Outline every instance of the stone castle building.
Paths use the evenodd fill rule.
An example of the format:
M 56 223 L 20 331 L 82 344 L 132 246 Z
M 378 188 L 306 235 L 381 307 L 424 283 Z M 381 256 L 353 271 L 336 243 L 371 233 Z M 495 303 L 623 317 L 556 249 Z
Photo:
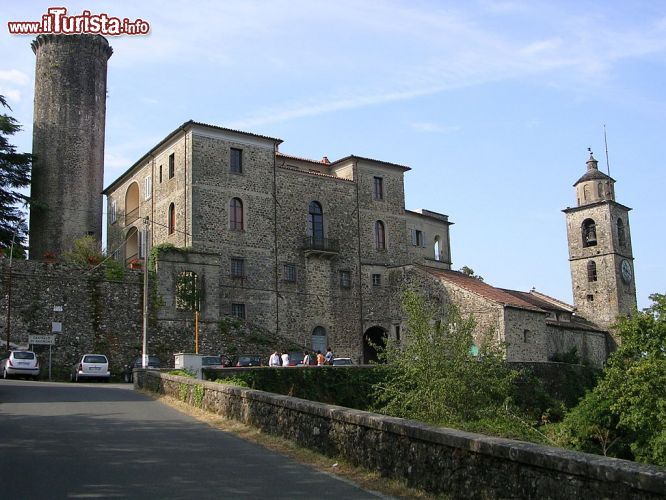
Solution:
M 456 305 L 463 314 L 473 314 L 478 321 L 477 344 L 488 331 L 505 346 L 508 361 L 549 361 L 574 350 L 584 359 L 600 366 L 615 345 L 607 330 L 618 314 L 628 314 L 637 307 L 627 207 L 615 202 L 614 180 L 598 170 L 596 160 L 590 155 L 587 172 L 575 184 L 579 206 L 566 209 L 574 307 L 533 290 L 526 292 L 498 288 L 452 270 L 448 216 L 428 210 L 406 210 L 403 177 L 410 167 L 353 155 L 335 161 L 298 158 L 279 151 L 281 139 L 190 121 L 173 131 L 102 192 L 107 196 L 107 249 L 115 259 L 131 266 L 144 262 L 151 249 L 169 244 L 179 251 L 162 252 L 157 260 L 151 295 L 153 328 L 161 334 L 162 353 L 190 342 L 193 308 L 198 309 L 203 346 L 213 352 L 225 352 L 220 325 L 230 319 L 258 327 L 263 332 L 318 351 L 332 345 L 337 353 L 365 363 L 376 358 L 375 347 L 387 338 L 408 338 L 400 305 L 401 292 L 407 284 L 419 288 L 432 299 Z M 33 196 L 42 205 L 30 211 L 30 254 L 33 259 L 65 252 L 74 239 L 88 234 L 100 238 L 106 75 L 106 62 L 113 52 L 102 36 L 39 36 L 32 45 L 37 57 L 35 97 Z M 92 338 L 103 338 L 119 353 L 131 353 L 137 341 L 96 316 Z M 25 312 L 29 332 L 43 333 Z M 95 291 L 96 311 L 104 299 Z M 46 283 L 44 291 L 33 296 L 55 293 Z M 78 336 L 81 329 L 68 327 Z
M 106 101 L 107 63 L 113 51 L 104 37 L 90 35 L 40 35 L 31 44 L 36 57 L 33 132 L 33 154 L 35 158 L 32 169 L 29 239 L 30 259 L 41 259 L 47 256 L 57 257 L 70 250 L 74 239 L 90 235 L 101 241 L 102 234 L 103 174 Z
M 334 344 L 337 352 L 367 360 L 373 357 L 366 341 L 375 331 L 390 332 L 400 325 L 400 312 L 385 310 L 389 295 L 388 270 L 409 264 L 419 264 L 438 269 L 451 269 L 448 216 L 426 210 L 411 211 L 404 208 L 404 176 L 409 167 L 353 155 L 331 162 L 326 158 L 316 161 L 285 155 L 277 149 L 282 140 L 190 121 L 183 124 L 141 158 L 103 192 L 108 196 L 108 249 L 125 262 L 145 258 L 145 248 L 167 243 L 190 250 L 182 262 L 158 261 L 158 275 L 165 278 L 159 285 L 163 306 L 158 314 L 160 321 L 177 323 L 191 318 L 189 311 L 179 311 L 175 292 L 181 276 L 190 276 L 197 283 L 202 327 L 214 328 L 221 317 L 228 315 L 239 317 L 315 350 Z
M 567 210 L 575 307 L 535 291 L 525 292 L 497 288 L 452 269 L 448 217 L 428 210 L 409 211 L 404 208 L 404 176 L 409 167 L 352 155 L 335 161 L 302 159 L 278 151 L 282 140 L 190 121 L 177 128 L 103 191 L 108 197 L 108 247 L 117 259 L 128 263 L 145 258 L 146 249 L 166 243 L 188 250 L 157 260 L 158 290 L 162 304 L 157 319 L 176 328 L 191 322 L 191 312 L 180 306 L 178 295 L 184 279 L 195 285 L 203 329 L 213 331 L 222 317 L 238 317 L 315 350 L 334 344 L 336 351 L 364 363 L 377 358 L 373 345 L 381 344 L 387 336 L 400 341 L 404 325 L 400 303 L 401 292 L 408 283 L 439 302 L 452 303 L 477 319 L 477 344 L 489 333 L 506 346 L 507 361 L 545 362 L 575 351 L 580 358 L 601 366 L 615 345 L 607 329 L 618 314 L 627 314 L 636 306 L 633 277 L 626 282 L 626 261 L 632 259 L 626 207 L 614 202 L 613 179 L 598 171 L 593 157 L 588 162 L 588 172 L 576 184 L 580 207 Z M 599 245 L 589 242 L 590 224 L 599 236 Z M 589 295 L 597 295 L 596 309 L 590 305 Z

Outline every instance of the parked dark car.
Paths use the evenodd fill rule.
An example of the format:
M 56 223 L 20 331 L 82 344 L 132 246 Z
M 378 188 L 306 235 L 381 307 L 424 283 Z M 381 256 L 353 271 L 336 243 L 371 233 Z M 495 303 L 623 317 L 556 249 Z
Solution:
M 208 355 L 202 357 L 202 368 L 224 368 L 232 366 L 232 362 L 227 356 L 223 355 Z
M 130 364 L 125 365 L 123 371 L 121 375 L 123 381 L 129 383 L 133 383 L 133 368 L 142 368 L 142 358 L 143 357 L 139 356 Z M 148 360 L 147 369 L 159 369 L 161 366 L 161 361 L 157 356 L 149 355 Z
M 296 351 L 292 352 L 288 352 L 289 359 L 289 363 L 288 366 L 295 366 L 302 365 L 304 360 L 304 353 L 299 351 Z
M 305 353 L 298 351 L 288 352 L 289 358 L 289 366 L 304 366 Z M 309 359 L 309 365 L 317 365 L 316 354 L 311 353 Z
M 235 365 L 237 367 L 245 367 L 262 366 L 261 357 L 257 355 L 242 355 L 237 358 Z

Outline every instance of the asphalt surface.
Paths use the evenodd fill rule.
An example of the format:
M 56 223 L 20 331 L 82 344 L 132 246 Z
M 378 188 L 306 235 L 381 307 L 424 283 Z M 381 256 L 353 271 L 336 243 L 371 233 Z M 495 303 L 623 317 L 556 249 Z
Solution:
M 300 465 L 288 458 L 214 428 L 133 390 L 128 384 L 83 383 L 77 384 L 0 380 L 0 499 L 115 498 L 169 499 L 240 498 L 317 498 L 362 499 L 379 497 L 335 476 Z

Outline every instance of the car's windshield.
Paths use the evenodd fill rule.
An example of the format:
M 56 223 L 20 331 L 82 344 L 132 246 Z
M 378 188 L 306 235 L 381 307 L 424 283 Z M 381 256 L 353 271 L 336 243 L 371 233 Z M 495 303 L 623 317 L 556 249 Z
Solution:
M 83 362 L 88 363 L 107 363 L 107 360 L 105 356 L 99 355 L 88 355 L 83 357 Z
M 31 360 L 35 358 L 35 354 L 32 352 L 24 352 L 18 351 L 20 352 L 14 352 L 14 359 L 29 360 Z
M 220 365 L 221 361 L 219 357 L 217 356 L 207 356 L 202 358 L 202 365 L 205 366 L 216 365 Z

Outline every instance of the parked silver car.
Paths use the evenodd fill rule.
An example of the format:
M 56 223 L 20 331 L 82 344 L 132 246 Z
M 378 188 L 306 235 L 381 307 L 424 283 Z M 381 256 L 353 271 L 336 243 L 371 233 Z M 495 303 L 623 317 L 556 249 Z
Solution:
M 108 358 L 102 354 L 84 354 L 77 363 L 73 365 L 70 376 L 70 380 L 73 382 L 78 382 L 85 379 L 101 379 L 108 382 L 111 376 L 109 368 Z
M 2 377 L 6 379 L 13 376 L 24 377 L 30 377 L 36 380 L 39 376 L 40 370 L 39 362 L 35 353 L 31 351 L 14 350 L 9 352 L 7 357 L 1 361 L 0 369 L 2 374 Z

